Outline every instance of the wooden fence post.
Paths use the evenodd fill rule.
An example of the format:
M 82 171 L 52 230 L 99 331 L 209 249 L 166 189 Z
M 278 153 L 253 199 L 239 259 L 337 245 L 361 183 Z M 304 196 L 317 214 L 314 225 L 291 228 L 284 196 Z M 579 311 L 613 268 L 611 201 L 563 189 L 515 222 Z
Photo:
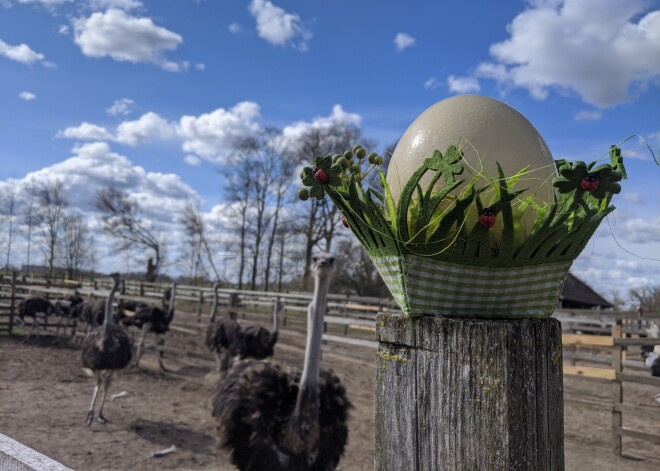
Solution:
M 620 409 L 617 410 L 616 405 L 623 403 L 623 385 L 620 379 L 618 378 L 612 381 L 612 443 L 613 451 L 617 456 L 622 456 L 622 437 L 621 433 L 622 425 L 622 413 Z M 612 368 L 617 376 L 622 373 L 622 355 L 623 347 L 616 344 L 616 339 L 622 337 L 622 323 L 621 319 L 617 319 L 615 323 L 612 327 L 612 336 L 614 340 L 614 344 L 611 355 Z
M 563 395 L 561 325 L 557 319 L 486 320 L 450 318 L 435 316 L 408 318 L 401 315 L 380 313 L 377 318 L 376 332 L 379 344 L 376 361 L 376 421 L 375 470 L 440 470 L 447 471 L 470 470 L 514 470 L 560 471 L 564 469 L 563 429 Z
M 11 285 L 10 304 L 9 323 L 8 332 L 10 336 L 13 335 L 13 331 L 14 319 L 16 304 L 16 289 L 17 275 L 16 271 L 12 271 L 12 276 Z
M 231 292 L 229 295 L 229 306 L 232 307 L 238 307 L 239 303 L 239 293 L 237 292 Z M 231 319 L 236 320 L 238 316 L 237 312 L 233 311 L 229 311 L 229 315 Z

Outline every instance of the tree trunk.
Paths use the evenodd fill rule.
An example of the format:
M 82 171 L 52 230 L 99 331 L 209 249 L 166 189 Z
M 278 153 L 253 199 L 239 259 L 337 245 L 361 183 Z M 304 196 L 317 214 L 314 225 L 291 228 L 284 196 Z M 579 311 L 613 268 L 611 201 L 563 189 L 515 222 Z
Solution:
M 563 436 L 563 397 L 561 335 L 561 324 L 555 319 L 487 320 L 435 317 L 407 318 L 400 315 L 379 314 L 377 321 L 377 336 L 380 343 L 376 361 L 376 440 L 375 467 L 376 471 L 393 470 L 520 470 L 555 471 L 564 469 Z

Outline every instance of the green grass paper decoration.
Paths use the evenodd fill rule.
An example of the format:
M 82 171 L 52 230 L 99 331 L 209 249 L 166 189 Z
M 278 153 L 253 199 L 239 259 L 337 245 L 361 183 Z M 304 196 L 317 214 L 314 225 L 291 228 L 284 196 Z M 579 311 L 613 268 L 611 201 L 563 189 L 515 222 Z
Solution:
M 360 145 L 342 155 L 314 157 L 314 167 L 305 167 L 300 174 L 305 187 L 299 190 L 300 199 L 330 197 L 342 212 L 346 222 L 370 256 L 387 286 L 404 313 L 409 316 L 428 315 L 497 318 L 549 317 L 553 312 L 572 261 L 579 255 L 601 222 L 614 208 L 610 203 L 613 195 L 620 193 L 619 181 L 626 176 L 620 148 L 611 146 L 609 164 L 556 161 L 558 175 L 553 184 L 557 191 L 552 204 L 540 203 L 522 189 L 516 189 L 527 169 L 521 169 L 518 174 L 506 177 L 498 163 L 498 175 L 486 177 L 478 174 L 467 179 L 457 178 L 464 174 L 463 153 L 451 145 L 443 154 L 437 149 L 411 177 L 402 189 L 398 202 L 394 202 L 381 166 L 383 158 L 373 152 L 368 156 Z M 530 210 L 536 217 L 531 229 L 526 233 L 519 221 Z M 365 186 L 366 177 L 376 172 L 380 184 L 377 189 Z M 430 172 L 432 179 L 425 189 L 420 186 L 420 179 Z M 476 222 L 467 224 L 469 211 L 479 214 Z M 498 244 L 490 234 L 500 230 Z M 502 225 L 493 225 L 499 219 Z

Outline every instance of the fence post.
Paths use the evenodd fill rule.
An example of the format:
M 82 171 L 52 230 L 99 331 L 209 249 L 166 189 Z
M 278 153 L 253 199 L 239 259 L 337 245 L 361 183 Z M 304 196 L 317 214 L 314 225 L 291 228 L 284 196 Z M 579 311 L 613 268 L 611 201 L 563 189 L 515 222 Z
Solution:
M 564 470 L 563 427 L 563 395 L 561 325 L 557 319 L 482 320 L 430 316 L 411 318 L 396 314 L 381 313 L 377 317 L 377 336 L 379 344 L 376 361 L 376 419 L 375 470 L 440 470 L 447 471 L 470 470 L 513 470 L 559 471 Z
M 12 276 L 11 285 L 10 304 L 9 323 L 8 332 L 10 336 L 13 335 L 14 316 L 16 305 L 16 289 L 17 275 L 16 271 L 12 271 Z
M 198 324 L 201 323 L 202 319 L 202 308 L 204 301 L 204 294 L 203 290 L 199 289 L 198 306 L 197 310 L 198 316 Z
M 239 293 L 237 292 L 231 292 L 229 295 L 229 307 L 238 307 L 239 303 Z M 229 317 L 234 320 L 236 320 L 238 315 L 236 311 L 231 311 L 230 309 L 229 313 Z
M 621 433 L 622 425 L 622 414 L 621 410 L 616 410 L 616 405 L 623 403 L 623 385 L 621 381 L 618 377 L 622 371 L 622 354 L 623 348 L 621 345 L 617 345 L 616 340 L 622 337 L 622 320 L 617 318 L 615 323 L 612 327 L 612 336 L 614 340 L 614 344 L 611 355 L 612 367 L 617 377 L 612 383 L 612 441 L 613 451 L 617 456 L 622 456 L 622 437 Z

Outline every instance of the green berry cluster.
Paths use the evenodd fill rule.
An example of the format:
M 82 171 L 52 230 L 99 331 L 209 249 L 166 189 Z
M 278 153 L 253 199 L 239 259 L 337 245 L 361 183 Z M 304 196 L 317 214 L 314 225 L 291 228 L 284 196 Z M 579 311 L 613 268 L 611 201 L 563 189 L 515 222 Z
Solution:
M 305 201 L 311 196 L 321 200 L 327 191 L 349 181 L 353 177 L 358 184 L 375 168 L 383 164 L 383 158 L 374 152 L 367 155 L 367 151 L 359 144 L 343 153 L 325 156 L 318 156 L 314 158 L 315 167 L 305 167 L 301 173 L 302 183 L 312 188 L 299 188 L 298 193 L 298 199 Z M 365 159 L 368 163 L 365 166 Z

